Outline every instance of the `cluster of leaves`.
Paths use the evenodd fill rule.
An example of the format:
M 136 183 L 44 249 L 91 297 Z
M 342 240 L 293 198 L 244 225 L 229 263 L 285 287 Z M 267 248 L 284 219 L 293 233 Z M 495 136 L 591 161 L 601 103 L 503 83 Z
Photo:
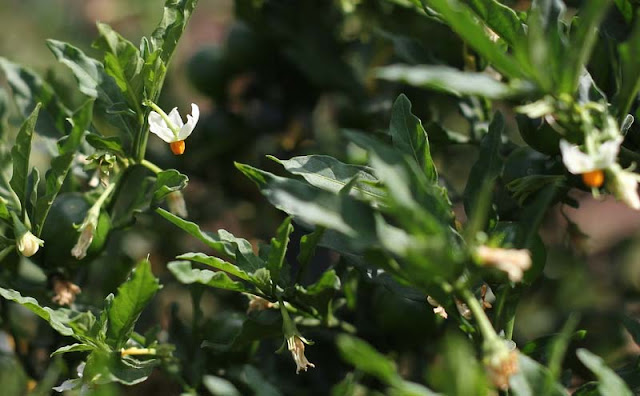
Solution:
M 137 47 L 106 25 L 99 23 L 95 47 L 105 54 L 101 62 L 69 44 L 52 40 L 47 43 L 57 59 L 71 70 L 86 101 L 74 111 L 67 108 L 51 86 L 36 74 L 3 58 L 0 62 L 23 122 L 11 151 L 2 153 L 4 165 L 13 157 L 10 179 L 0 172 L 0 219 L 6 235 L 1 238 L 3 262 L 17 261 L 0 289 L 0 295 L 37 314 L 68 341 L 51 355 L 84 352 L 77 376 L 54 389 L 92 391 L 111 381 L 132 386 L 147 379 L 156 366 L 170 374 L 186 392 L 278 394 L 289 391 L 285 383 L 271 384 L 256 358 L 261 341 L 283 340 L 300 369 L 308 369 L 301 340 L 308 331 L 321 337 L 317 344 L 335 343 L 343 361 L 356 368 L 332 388 L 335 395 L 379 390 L 398 395 L 492 394 L 496 389 L 518 395 L 564 395 L 571 384 L 573 367 L 562 368 L 571 343 L 585 337 L 572 316 L 559 334 L 516 347 L 512 340 L 516 309 L 525 294 L 543 272 L 547 251 L 537 232 L 548 209 L 556 203 L 578 205 L 568 194 L 570 187 L 585 188 L 580 180 L 564 170 L 558 144 L 561 138 L 581 145 L 592 129 L 601 129 L 611 118 L 625 137 L 619 162 L 636 161 L 638 95 L 640 76 L 633 50 L 640 45 L 640 13 L 631 1 L 588 0 L 571 19 L 560 0 L 535 0 L 527 12 L 518 12 L 495 0 L 414 0 L 393 2 L 387 6 L 424 24 L 446 30 L 462 53 L 462 65 L 421 52 L 414 39 L 379 31 L 406 63 L 376 68 L 376 78 L 453 95 L 470 127 L 467 135 L 448 130 L 436 117 L 423 125 L 407 96 L 401 94 L 392 105 L 388 129 L 376 135 L 352 129 L 342 131 L 352 149 L 365 153 L 363 161 L 344 161 L 325 154 L 271 160 L 285 168 L 286 177 L 238 162 L 235 167 L 256 185 L 271 204 L 287 215 L 270 243 L 257 246 L 222 229 L 213 234 L 159 206 L 168 195 L 182 190 L 189 179 L 175 169 L 162 170 L 145 158 L 149 132 L 147 103 L 158 101 L 171 57 L 197 2 L 193 0 L 168 0 L 159 27 Z M 107 213 L 116 230 L 132 224 L 136 215 L 149 209 L 203 243 L 212 253 L 187 252 L 167 264 L 168 271 L 191 291 L 194 314 L 190 329 L 172 313 L 171 344 L 154 331 L 142 335 L 133 331 L 139 316 L 160 288 L 148 259 L 140 261 L 115 296 L 109 293 L 101 309 L 51 308 L 42 303 L 49 293 L 42 278 L 33 292 L 18 292 L 24 262 L 15 251 L 25 230 L 42 237 L 48 215 L 62 193 L 80 191 Z M 238 11 L 257 32 L 275 31 L 266 41 L 289 40 L 284 56 L 287 66 L 298 65 L 311 83 L 353 92 L 351 100 L 362 100 L 364 84 L 355 83 L 349 66 L 335 55 L 335 37 L 318 37 L 301 28 L 294 8 L 285 10 L 271 2 L 238 1 Z M 418 306 L 420 315 L 428 316 L 430 330 L 442 340 L 438 352 L 427 349 L 424 333 L 394 320 L 388 337 L 404 338 L 405 345 L 418 345 L 413 356 L 439 356 L 426 368 L 417 364 L 401 370 L 392 358 L 395 341 L 380 342 L 357 315 L 372 289 L 380 293 L 373 306 L 381 311 L 387 297 Z M 617 374 L 593 353 L 580 348 L 575 355 L 598 379 L 581 385 L 574 394 L 630 395 L 639 388 L 637 363 Z M 205 289 L 248 294 L 252 311 L 223 336 L 214 319 L 205 319 L 200 304 Z M 434 146 L 472 145 L 479 153 L 459 198 L 436 166 Z M 527 249 L 532 263 L 520 277 L 488 265 L 478 254 L 480 246 L 506 250 Z M 34 133 L 57 144 L 43 188 L 36 167 L 30 170 L 29 161 Z M 222 85 L 243 68 L 232 62 L 216 83 L 198 87 L 225 107 L 232 107 Z M 33 256 L 42 273 L 52 278 L 74 276 L 74 268 L 57 268 L 69 258 Z M 505 120 L 513 111 L 525 146 L 521 147 L 509 139 Z M 370 13 L 367 5 L 343 1 L 343 17 Z M 319 251 L 337 252 L 336 265 L 314 269 Z M 637 341 L 640 325 L 628 317 L 623 322 Z M 308 49 L 309 41 L 331 49 L 321 57 Z M 104 187 L 92 185 L 85 172 L 95 168 Z M 468 220 L 462 225 L 454 211 L 456 203 L 463 205 Z M 488 287 L 497 298 L 490 312 L 484 295 Z M 226 60 L 242 51 L 229 40 Z M 262 10 L 276 14 L 275 21 L 255 17 Z M 430 312 L 428 300 L 447 318 L 437 318 Z M 296 246 L 294 227 L 307 232 Z M 265 61 L 269 55 L 253 54 L 250 61 Z M 44 253 L 59 241 L 45 239 Z M 0 123 L 6 143 L 4 106 Z M 334 13 L 322 20 L 323 25 L 334 23 Z M 75 160 L 83 156 L 90 162 L 85 168 Z M 594 57 L 594 51 L 608 52 L 608 57 Z M 506 115 L 493 109 L 498 100 Z

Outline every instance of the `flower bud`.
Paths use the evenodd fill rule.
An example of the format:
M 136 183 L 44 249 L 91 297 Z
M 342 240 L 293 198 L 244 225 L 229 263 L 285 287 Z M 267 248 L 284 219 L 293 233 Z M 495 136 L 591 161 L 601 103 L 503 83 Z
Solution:
M 484 266 L 493 267 L 506 273 L 512 282 L 518 282 L 522 280 L 524 272 L 531 267 L 531 261 L 530 252 L 525 249 L 512 249 L 496 248 L 484 246 L 480 246 L 476 251 L 477 258 Z
M 309 362 L 304 354 L 305 347 L 305 343 L 308 343 L 308 341 L 297 335 L 287 338 L 287 345 L 288 349 L 291 353 L 293 358 L 296 365 L 296 374 L 298 374 L 300 370 L 306 371 L 308 367 L 315 367 L 315 365 Z
M 168 194 L 166 198 L 167 198 L 167 202 L 169 209 L 171 213 L 183 218 L 188 217 L 188 214 L 185 201 L 183 195 L 181 191 L 175 191 Z
M 27 231 L 18 238 L 16 245 L 18 250 L 22 255 L 26 257 L 30 257 L 37 253 L 40 247 L 44 245 L 44 241 L 34 235 L 29 231 Z

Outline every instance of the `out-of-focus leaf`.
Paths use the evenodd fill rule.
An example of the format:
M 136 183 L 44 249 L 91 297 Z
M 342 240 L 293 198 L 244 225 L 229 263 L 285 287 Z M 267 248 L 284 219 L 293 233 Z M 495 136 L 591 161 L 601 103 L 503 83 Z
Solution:
M 627 114 L 640 89 L 640 58 L 637 53 L 637 49 L 640 48 L 640 17 L 634 25 L 633 29 L 627 41 L 618 45 L 618 52 L 620 59 L 620 85 L 619 90 L 613 101 L 617 109 L 617 115 L 621 120 Z
M 381 354 L 370 345 L 361 339 L 345 334 L 340 334 L 337 338 L 336 342 L 342 358 L 346 361 L 354 366 L 359 370 L 368 374 L 376 377 L 386 384 L 391 384 L 399 382 L 399 377 L 394 362 L 390 359 Z
M 251 292 L 240 283 L 232 280 L 223 272 L 216 272 L 208 270 L 193 269 L 189 261 L 174 261 L 167 264 L 167 267 L 172 273 L 181 283 L 188 284 L 198 283 L 216 288 L 242 292 Z
M 611 0 L 589 0 L 581 8 L 578 13 L 578 19 L 577 28 L 572 28 L 568 50 L 564 55 L 564 72 L 561 86 L 559 88 L 561 92 L 572 94 L 578 85 L 579 79 L 582 74 L 584 66 L 588 61 L 598 36 L 598 28 L 607 13 L 609 7 L 613 4 Z
M 73 161 L 77 150 L 81 143 L 85 130 L 87 130 L 91 122 L 93 109 L 93 100 L 90 100 L 77 110 L 71 119 L 72 123 L 71 131 L 64 142 L 59 147 L 59 155 L 51 161 L 51 167 L 47 172 L 45 178 L 46 182 L 44 195 L 38 199 L 35 209 L 36 234 L 39 236 L 41 232 L 50 208 L 59 192 Z
M 371 210 L 364 204 L 346 195 L 336 195 L 323 191 L 297 180 L 283 178 L 247 165 L 236 163 L 236 167 L 257 184 L 261 191 L 274 206 L 297 219 L 308 224 L 317 225 L 336 230 L 345 235 L 352 237 L 357 237 L 360 243 L 369 244 L 375 240 L 375 225 Z
M 436 169 L 431 156 L 428 137 L 419 118 L 411 113 L 411 103 L 407 97 L 402 94 L 396 100 L 391 110 L 390 133 L 392 138 L 393 144 L 398 150 L 407 154 L 416 161 L 417 165 L 423 170 L 429 181 L 433 182 L 437 182 L 438 177 Z
M 271 156 L 269 157 L 283 165 L 286 170 L 295 175 L 300 175 L 310 184 L 321 189 L 331 192 L 337 193 L 351 180 L 357 176 L 356 184 L 350 189 L 350 193 L 355 197 L 362 200 L 378 202 L 384 198 L 384 191 L 376 185 L 380 182 L 367 167 L 345 164 L 332 157 L 323 155 L 310 155 L 294 157 L 288 160 L 281 160 Z
M 111 354 L 97 350 L 90 354 L 86 362 L 83 372 L 83 381 L 91 383 L 100 383 L 117 382 L 126 385 L 134 385 L 142 382 L 146 380 L 152 372 L 153 368 L 159 364 L 158 359 L 146 360 L 142 361 L 128 357 L 121 358 L 118 354 Z
M 151 48 L 151 53 L 161 48 L 160 57 L 165 65 L 168 64 L 180 38 L 185 29 L 198 0 L 167 0 L 165 4 L 163 16 L 159 24 L 152 34 L 150 42 Z
M 421 0 L 423 4 L 438 12 L 440 17 L 447 22 L 455 32 L 459 34 L 468 44 L 502 73 L 511 78 L 515 78 L 522 77 L 523 73 L 521 68 L 516 61 L 491 40 L 485 30 L 485 26 L 483 26 L 468 8 L 456 0 Z
M 521 95 L 531 90 L 527 85 L 522 84 L 518 87 L 511 86 L 496 80 L 487 74 L 472 72 L 464 72 L 448 66 L 429 66 L 425 65 L 413 66 L 396 64 L 379 68 L 376 73 L 377 77 L 385 80 L 401 82 L 414 86 L 445 92 L 456 96 L 475 95 L 495 99 L 506 98 Z
M 509 382 L 510 390 L 514 396 L 535 396 L 539 395 L 556 396 L 566 396 L 567 392 L 560 384 L 556 383 L 550 371 L 545 367 L 523 354 L 519 354 L 518 364 L 520 369 L 516 374 L 510 377 Z
M 87 56 L 79 49 L 67 43 L 49 39 L 46 43 L 57 59 L 71 70 L 77 81 L 81 92 L 88 96 L 96 99 L 95 105 L 96 114 L 104 115 L 107 122 L 124 138 L 128 138 L 134 136 L 135 128 L 131 125 L 131 120 L 122 114 L 110 114 L 108 110 L 121 103 L 127 102 L 120 89 L 112 77 L 106 73 L 102 64 L 96 60 Z
M 11 151 L 13 166 L 13 173 L 10 182 L 10 186 L 19 198 L 23 214 L 26 213 L 27 203 L 30 197 L 27 194 L 28 189 L 29 159 L 31 151 L 31 146 L 33 135 L 41 104 L 38 104 L 30 115 L 22 125 L 16 138 L 16 142 Z
M 625 315 L 621 316 L 621 320 L 624 326 L 632 337 L 634 341 L 637 345 L 640 345 L 640 324 L 637 320 Z
M 17 303 L 28 309 L 49 323 L 54 330 L 65 336 L 73 336 L 74 332 L 72 328 L 68 326 L 69 316 L 62 311 L 58 310 L 54 310 L 48 307 L 42 307 L 37 300 L 31 297 L 23 297 L 17 290 L 0 288 L 0 295 L 6 299 Z
M 270 245 L 271 247 L 267 261 L 266 266 L 270 273 L 272 281 L 276 284 L 280 282 L 280 273 L 283 267 L 285 256 L 289 242 L 291 233 L 293 232 L 293 227 L 291 223 L 291 217 L 287 217 L 280 226 L 279 226 L 275 237 L 271 239 Z
M 489 132 L 482 138 L 478 159 L 472 167 L 464 193 L 464 205 L 466 213 L 475 216 L 473 212 L 478 206 L 478 201 L 483 195 L 482 193 L 483 189 L 488 183 L 493 184 L 502 171 L 504 165 L 504 161 L 500 154 L 501 141 L 504 128 L 504 118 L 499 112 L 494 115 L 492 122 L 489 127 Z M 495 221 L 497 217 L 495 209 L 491 208 L 487 218 L 490 221 Z
M 581 362 L 595 374 L 599 381 L 598 388 L 599 391 L 602 396 L 631 396 L 632 393 L 622 379 L 612 370 L 607 366 L 601 358 L 585 349 L 578 349 L 576 353 Z
M 211 375 L 205 375 L 202 380 L 205 388 L 214 396 L 241 396 L 241 394 L 233 384 L 229 381 L 223 378 Z
M 205 255 L 201 253 L 186 253 L 176 257 L 181 260 L 188 260 L 196 262 L 207 265 L 235 276 L 239 278 L 247 281 L 251 281 L 251 276 L 244 270 L 239 268 L 235 265 L 225 261 L 219 258 Z
M 133 330 L 136 322 L 142 311 L 160 288 L 158 279 L 154 277 L 149 260 L 145 259 L 138 263 L 129 280 L 119 287 L 117 295 L 109 307 L 108 316 L 107 342 L 117 351 L 126 344 Z
M 495 0 L 464 0 L 482 19 L 492 30 L 513 48 L 518 48 L 525 37 L 525 29 L 521 20 L 513 9 Z
M 297 260 L 300 266 L 303 268 L 310 262 L 315 253 L 316 248 L 318 244 L 324 235 L 325 229 L 319 226 L 314 232 L 305 235 L 301 237 L 300 244 L 300 252 L 297 257 Z
M 33 110 L 37 103 L 42 103 L 42 110 L 37 125 L 37 132 L 49 137 L 57 138 L 63 135 L 66 128 L 66 118 L 70 116 L 71 112 L 61 101 L 55 93 L 51 86 L 35 73 L 5 59 L 0 57 L 0 67 L 3 71 L 5 75 L 13 93 L 13 97 L 22 116 L 26 118 Z
M 153 201 L 154 204 L 158 204 L 169 194 L 176 191 L 179 191 L 185 188 L 189 180 L 187 176 L 174 169 L 170 169 L 162 171 L 157 174 L 154 188 Z

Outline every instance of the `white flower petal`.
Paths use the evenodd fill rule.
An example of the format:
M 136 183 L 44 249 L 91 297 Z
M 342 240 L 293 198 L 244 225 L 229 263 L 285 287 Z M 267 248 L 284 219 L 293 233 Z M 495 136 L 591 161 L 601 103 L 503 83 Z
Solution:
M 199 113 L 199 108 L 194 102 L 192 105 L 192 114 L 187 116 L 187 123 L 181 127 L 178 136 L 179 140 L 185 140 L 193 131 L 199 119 L 200 111 Z
M 626 170 L 622 170 L 619 166 L 615 165 L 611 170 L 613 176 L 607 186 L 610 192 L 614 194 L 615 197 L 633 209 L 640 210 L 640 198 L 638 195 L 638 175 L 632 172 Z
M 160 114 L 152 110 L 149 115 L 149 121 L 150 131 L 155 134 L 159 137 L 165 142 L 170 143 L 176 140 L 175 136 L 171 130 L 171 129 L 167 127 L 166 123 Z
M 178 129 L 182 127 L 184 123 L 183 122 L 178 111 L 177 107 L 174 107 L 168 115 L 168 117 L 170 120 L 174 125 Z
M 570 173 L 577 175 L 598 169 L 594 160 L 587 154 L 583 153 L 577 145 L 573 145 L 565 140 L 560 140 L 560 148 L 562 155 L 562 159 L 565 166 Z
M 623 140 L 621 136 L 613 140 L 610 140 L 602 144 L 598 149 L 598 153 L 596 161 L 596 165 L 598 166 L 598 169 L 605 169 L 609 167 L 616 162 L 620 146 Z

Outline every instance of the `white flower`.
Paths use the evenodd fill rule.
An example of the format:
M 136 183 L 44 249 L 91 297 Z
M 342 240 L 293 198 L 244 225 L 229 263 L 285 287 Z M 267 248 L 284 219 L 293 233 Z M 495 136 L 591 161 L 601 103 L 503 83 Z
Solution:
M 150 130 L 164 141 L 170 144 L 174 154 L 178 155 L 184 153 L 184 141 L 193 131 L 199 119 L 199 108 L 195 103 L 191 105 L 192 110 L 192 114 L 187 115 L 187 122 L 184 123 L 177 109 L 174 107 L 168 115 L 152 102 L 146 103 L 154 110 L 150 112 L 148 119 Z
M 54 295 L 52 301 L 60 305 L 70 305 L 74 302 L 76 297 L 82 290 L 76 285 L 69 281 L 64 280 L 58 277 L 53 277 L 53 287 Z
M 560 148 L 562 155 L 563 162 L 568 171 L 573 174 L 578 175 L 597 170 L 606 169 L 614 165 L 623 139 L 621 136 L 608 141 L 599 146 L 596 153 L 592 154 L 587 154 L 580 150 L 579 146 L 571 144 L 565 140 L 560 140 Z
M 188 213 L 183 195 L 181 191 L 173 191 L 167 195 L 167 202 L 170 212 L 180 217 L 185 218 L 188 216 Z
M 614 166 L 610 167 L 607 185 L 607 189 L 618 199 L 630 207 L 636 210 L 640 210 L 640 198 L 638 195 L 638 180 L 640 176 L 631 171 L 622 169 L 617 163 Z
M 444 307 L 441 306 L 438 301 L 437 301 L 430 296 L 427 296 L 427 299 L 428 303 L 434 307 L 433 310 L 434 314 L 438 315 L 443 318 L 446 319 L 448 318 L 448 315 Z
M 26 257 L 30 257 L 34 255 L 38 251 L 40 247 L 44 245 L 44 241 L 33 234 L 29 231 L 27 231 L 19 238 L 16 244 L 18 250 L 22 255 Z
M 524 272 L 531 267 L 531 261 L 530 252 L 526 249 L 513 249 L 495 248 L 484 246 L 480 246 L 476 251 L 476 255 L 478 259 L 483 265 L 493 267 L 506 273 L 512 282 L 518 282 L 522 280 Z
M 87 251 L 91 244 L 93 240 L 97 224 L 97 219 L 96 222 L 91 221 L 87 221 L 81 225 L 81 231 L 79 238 L 74 246 L 71 251 L 72 256 L 79 260 L 81 260 L 86 257 Z
M 315 365 L 309 362 L 304 354 L 305 344 L 310 344 L 307 340 L 300 336 L 296 335 L 287 338 L 287 345 L 288 349 L 291 353 L 293 358 L 296 365 L 296 375 L 301 370 L 307 371 L 307 367 L 315 367 Z

